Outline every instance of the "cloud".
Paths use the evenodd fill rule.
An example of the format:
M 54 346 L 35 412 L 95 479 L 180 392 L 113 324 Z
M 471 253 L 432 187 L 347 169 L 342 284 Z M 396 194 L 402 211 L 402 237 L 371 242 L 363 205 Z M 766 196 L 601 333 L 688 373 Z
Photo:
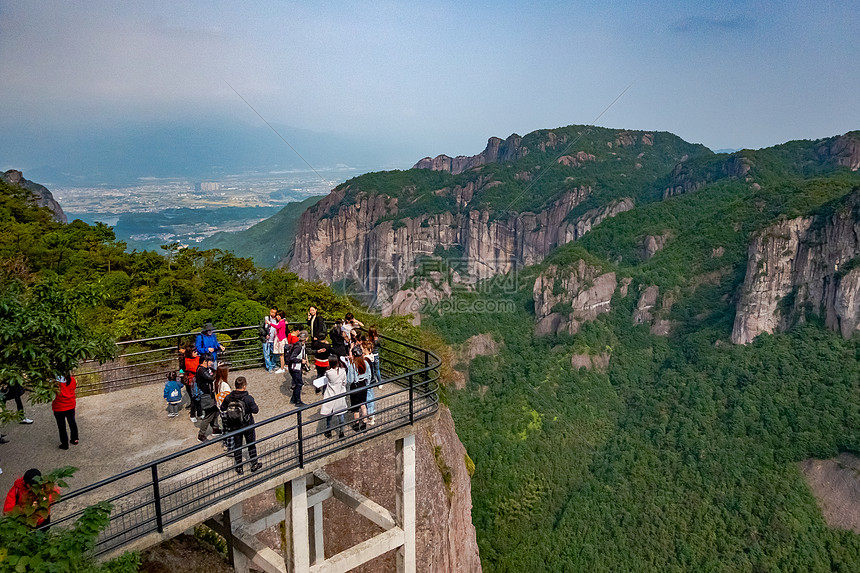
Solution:
M 682 34 L 691 33 L 715 33 L 730 32 L 754 28 L 756 25 L 756 19 L 744 15 L 737 15 L 733 16 L 691 16 L 677 20 L 671 24 L 669 28 L 671 32 Z

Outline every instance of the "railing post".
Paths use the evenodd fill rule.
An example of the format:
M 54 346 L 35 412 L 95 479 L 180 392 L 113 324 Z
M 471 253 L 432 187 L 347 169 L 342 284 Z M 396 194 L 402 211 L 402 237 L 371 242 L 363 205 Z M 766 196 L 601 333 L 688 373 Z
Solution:
M 152 465 L 151 467 L 153 490 L 155 505 L 155 511 L 157 530 L 159 533 L 163 533 L 163 518 L 161 504 L 159 485 L 158 476 L 157 465 Z
M 414 424 L 414 389 L 413 376 L 411 373 L 409 376 L 409 394 L 408 392 L 409 400 L 409 421 L 410 425 Z
M 303 439 L 302 416 L 302 411 L 298 409 L 297 414 L 297 429 L 298 445 L 299 467 L 302 468 L 304 467 L 303 451 Z

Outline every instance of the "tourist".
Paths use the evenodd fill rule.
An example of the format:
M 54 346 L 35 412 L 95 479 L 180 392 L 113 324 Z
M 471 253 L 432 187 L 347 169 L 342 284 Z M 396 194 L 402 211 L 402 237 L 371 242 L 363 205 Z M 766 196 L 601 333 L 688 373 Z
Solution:
M 370 379 L 368 380 L 367 397 L 367 412 L 369 417 L 367 423 L 372 426 L 376 424 L 375 415 L 375 389 L 372 385 L 373 381 L 374 362 L 373 345 L 370 341 L 366 340 L 355 347 L 361 349 L 370 370 Z
M 197 351 L 201 356 L 207 353 L 211 355 L 214 365 L 217 365 L 218 353 L 219 351 L 223 352 L 226 348 L 218 342 L 216 334 L 214 332 L 214 325 L 209 321 L 203 328 L 200 334 L 197 335 L 195 345 Z
M 202 409 L 202 416 L 197 438 L 201 442 L 207 441 L 207 432 L 211 428 L 213 434 L 221 434 L 222 432 L 217 423 L 218 417 L 218 409 L 215 397 L 215 387 L 216 373 L 213 367 L 214 361 L 211 355 L 207 354 L 201 356 L 201 362 L 198 368 L 195 379 L 196 385 L 200 393 L 200 405 Z
M 367 394 L 366 388 L 371 376 L 370 367 L 360 347 L 355 347 L 349 357 L 343 358 L 345 362 L 347 370 L 347 380 L 350 392 L 350 406 L 349 410 L 353 412 L 354 416 L 353 430 L 357 432 L 366 430 L 367 406 L 366 408 Z
M 373 358 L 372 368 L 373 372 L 373 376 L 375 383 L 380 384 L 380 389 L 382 383 L 380 357 L 381 341 L 381 337 L 376 326 L 374 324 L 368 328 L 367 339 L 373 346 L 372 354 Z
M 177 380 L 177 373 L 174 371 L 170 371 L 167 376 L 167 381 L 164 388 L 164 397 L 167 402 L 167 407 L 168 417 L 171 418 L 177 417 L 181 408 L 182 396 L 182 387 Z
M 327 334 L 326 326 L 324 318 L 320 315 L 315 307 L 311 306 L 308 310 L 307 318 L 308 330 L 311 342 L 311 348 L 315 350 L 325 343 L 325 339 Z
M 241 376 L 236 378 L 235 383 L 236 389 L 226 397 L 220 407 L 226 421 L 225 429 L 231 432 L 250 426 L 255 423 L 253 415 L 260 411 L 255 400 L 247 391 L 247 380 Z M 257 461 L 257 454 L 255 429 L 251 428 L 234 435 L 233 451 L 236 471 L 239 475 L 243 475 L 242 460 L 242 445 L 243 439 L 247 447 L 251 471 L 254 472 L 262 468 L 262 464 Z
M 307 359 L 305 345 L 308 338 L 308 331 L 301 331 L 298 335 L 298 341 L 289 347 L 289 355 L 283 358 L 288 365 L 292 381 L 292 394 L 290 403 L 300 406 L 306 405 L 302 402 L 303 370 L 307 365 Z
M 353 314 L 353 313 L 349 312 L 345 314 L 344 323 L 349 325 L 354 329 L 359 329 L 363 328 L 364 324 L 356 319 Z
M 331 341 L 331 353 L 338 357 L 346 357 L 349 353 L 349 341 L 344 337 L 343 330 L 343 320 L 338 318 L 329 333 Z
M 52 409 L 58 426 L 60 441 L 59 449 L 68 450 L 69 444 L 76 445 L 79 443 L 78 429 L 75 418 L 76 398 L 76 380 L 69 372 L 65 376 L 61 376 L 57 379 L 58 391 L 56 396 L 52 403 Z M 68 423 L 68 434 L 66 429 Z
M 195 381 L 196 377 L 196 372 L 199 367 L 200 357 L 195 346 L 191 345 L 183 352 L 180 348 L 180 358 L 182 366 L 181 373 L 184 368 L 183 384 L 185 385 L 187 394 L 189 397 L 190 419 L 192 423 L 196 423 L 198 417 L 202 417 L 202 409 L 200 406 L 200 393 Z
M 331 401 L 325 402 L 321 405 L 320 414 L 326 417 L 326 430 L 324 434 L 327 438 L 332 438 L 331 425 L 332 417 L 337 416 L 337 429 L 339 438 L 344 438 L 344 413 L 348 409 L 346 397 L 347 372 L 345 366 L 338 357 L 334 356 L 330 359 L 329 368 L 325 371 L 326 383 L 323 396 L 324 401 L 331 398 Z
M 38 508 L 41 504 L 39 498 L 45 496 L 44 487 L 40 485 L 39 480 L 42 474 L 38 469 L 33 468 L 26 471 L 22 477 L 18 478 L 8 492 L 5 499 L 3 509 L 4 514 L 9 514 L 17 508 L 26 514 L 32 508 Z M 50 505 L 61 492 L 55 487 L 47 493 L 47 503 L 43 509 L 38 509 L 31 514 L 35 519 L 30 525 L 35 528 L 46 526 L 50 524 Z
M 285 369 L 284 352 L 287 337 L 286 332 L 287 325 L 282 312 L 276 313 L 275 322 L 273 325 L 276 333 L 273 346 L 273 351 L 278 357 L 280 365 L 279 369 L 274 372 L 279 373 L 284 373 Z
M 19 421 L 20 424 L 34 424 L 33 420 L 28 418 L 24 413 L 22 398 L 24 391 L 23 387 L 18 384 L 5 383 L 0 389 L 0 395 L 3 395 L 4 402 L 10 400 L 14 400 L 16 405 L 17 411 L 21 418 Z
M 224 413 L 220 411 L 220 408 L 226 398 L 232 390 L 228 382 L 228 371 L 227 367 L 222 365 L 217 368 L 216 373 L 216 380 L 214 385 L 216 392 L 215 399 L 216 405 L 219 409 L 221 421 L 221 427 L 226 429 L 227 425 Z M 222 446 L 228 451 L 232 449 L 233 439 L 228 437 L 222 441 Z
M 326 342 L 322 342 L 314 352 L 314 365 L 316 369 L 317 378 L 324 376 L 329 366 L 330 352 L 329 346 Z
M 274 354 L 274 345 L 277 335 L 276 329 L 274 327 L 276 321 L 277 309 L 273 307 L 269 310 L 269 314 L 264 318 L 263 329 L 264 329 L 263 350 L 264 364 L 267 371 L 271 372 L 277 369 L 272 355 Z

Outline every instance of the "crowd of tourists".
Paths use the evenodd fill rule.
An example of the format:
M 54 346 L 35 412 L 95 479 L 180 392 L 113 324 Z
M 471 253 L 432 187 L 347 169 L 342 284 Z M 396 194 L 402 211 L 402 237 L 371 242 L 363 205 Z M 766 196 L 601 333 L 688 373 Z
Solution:
M 315 307 L 309 307 L 306 324 L 287 323 L 284 312 L 272 307 L 259 328 L 265 369 L 270 373 L 287 374 L 290 385 L 290 403 L 298 407 L 306 405 L 303 396 L 306 375 L 313 376 L 314 395 L 322 394 L 320 413 L 325 420 L 324 436 L 344 438 L 347 428 L 359 433 L 376 424 L 375 389 L 372 385 L 382 383 L 379 354 L 380 338 L 377 327 L 367 328 L 350 313 L 328 325 Z M 184 407 L 189 411 L 189 420 L 197 426 L 197 440 L 206 443 L 211 435 L 231 434 L 221 442 L 234 458 L 234 469 L 241 476 L 244 472 L 243 452 L 247 452 L 249 470 L 254 472 L 262 468 L 257 452 L 254 414 L 261 412 L 244 376 L 235 377 L 232 388 L 229 381 L 229 361 L 221 358 L 227 349 L 218 341 L 213 323 L 207 323 L 196 337 L 194 343 L 179 349 L 177 369 L 169 372 L 163 391 L 168 418 L 179 418 Z M 80 443 L 75 416 L 76 400 L 76 378 L 68 373 L 57 380 L 58 390 L 52 408 L 57 425 L 61 450 Z M 4 510 L 9 511 L 22 500 L 22 493 L 35 482 L 38 470 L 32 469 L 15 483 L 7 498 Z M 8 391 L 2 397 L 16 402 L 21 424 L 33 424 L 24 414 L 20 393 Z M 6 442 L 5 435 L 0 435 L 0 443 Z
M 322 394 L 321 414 L 325 419 L 325 437 L 345 437 L 346 427 L 360 433 L 376 423 L 375 390 L 371 385 L 382 382 L 379 358 L 380 337 L 377 329 L 372 326 L 365 331 L 363 324 L 350 313 L 334 321 L 330 328 L 315 307 L 309 307 L 305 324 L 287 323 L 284 312 L 272 307 L 259 328 L 265 369 L 271 373 L 285 375 L 290 385 L 290 403 L 298 407 L 307 405 L 303 396 L 306 376 L 315 376 L 312 383 L 316 394 Z M 178 370 L 169 373 L 164 389 L 168 418 L 178 417 L 186 400 L 190 419 L 197 427 L 197 439 L 204 443 L 210 436 L 231 432 L 231 438 L 222 440 L 225 448 L 234 452 L 236 472 L 243 473 L 243 449 L 247 450 L 250 469 L 254 472 L 263 466 L 257 459 L 253 414 L 259 413 L 259 406 L 248 390 L 248 381 L 242 376 L 235 378 L 233 389 L 230 385 L 228 360 L 219 360 L 219 353 L 223 355 L 225 347 L 217 341 L 213 324 L 205 325 L 193 344 L 179 350 Z

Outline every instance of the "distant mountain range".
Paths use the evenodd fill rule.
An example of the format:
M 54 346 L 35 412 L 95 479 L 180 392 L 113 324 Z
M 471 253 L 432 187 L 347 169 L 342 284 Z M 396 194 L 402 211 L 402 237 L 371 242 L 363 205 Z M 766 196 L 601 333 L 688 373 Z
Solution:
M 220 175 L 298 169 L 307 169 L 307 165 L 269 127 L 238 122 L 204 119 L 191 121 L 117 124 L 106 129 L 44 129 L 27 126 L 4 127 L 5 137 L 0 140 L 0 170 L 18 169 L 49 187 L 64 186 L 126 185 L 136 183 L 142 178 L 216 178 Z M 399 149 L 396 142 L 370 141 L 276 125 L 278 132 L 315 168 L 332 168 L 338 165 L 371 168 L 408 166 L 412 157 L 408 150 Z

